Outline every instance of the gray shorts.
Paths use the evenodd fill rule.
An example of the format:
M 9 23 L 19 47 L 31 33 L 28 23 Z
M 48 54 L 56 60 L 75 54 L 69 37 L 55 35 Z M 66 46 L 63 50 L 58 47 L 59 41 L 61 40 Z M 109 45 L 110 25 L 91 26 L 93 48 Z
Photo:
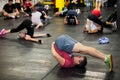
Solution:
M 56 39 L 55 44 L 56 45 L 58 49 L 68 52 L 70 55 L 72 52 L 73 48 L 75 44 L 75 43 L 79 42 L 75 40 L 74 39 L 67 35 L 62 35 L 60 36 Z

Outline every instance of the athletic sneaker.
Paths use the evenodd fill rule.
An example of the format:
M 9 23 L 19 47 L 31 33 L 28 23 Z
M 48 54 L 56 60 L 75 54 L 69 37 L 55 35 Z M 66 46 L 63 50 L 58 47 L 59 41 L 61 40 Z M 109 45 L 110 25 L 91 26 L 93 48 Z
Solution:
M 3 28 L 0 32 L 0 37 L 4 37 L 5 35 L 6 30 L 4 29 Z
M 110 54 L 111 55 L 107 55 L 107 58 L 105 62 L 109 69 L 109 72 L 112 72 L 113 70 L 113 66 L 112 55 Z
M 117 30 L 117 26 L 116 21 L 112 23 L 113 26 L 112 30 Z
M 38 40 L 39 45 L 40 44 L 43 44 L 43 41 L 42 40 Z

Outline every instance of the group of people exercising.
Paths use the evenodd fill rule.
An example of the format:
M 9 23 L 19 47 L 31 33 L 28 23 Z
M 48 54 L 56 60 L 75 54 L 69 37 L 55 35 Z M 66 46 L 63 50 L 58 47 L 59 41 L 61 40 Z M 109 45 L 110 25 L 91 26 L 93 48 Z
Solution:
M 75 55 L 72 53 L 79 53 L 92 56 L 97 58 L 103 61 L 107 65 L 110 72 L 113 71 L 113 67 L 112 54 L 106 54 L 92 47 L 83 45 L 83 44 L 77 41 L 68 35 L 64 34 L 60 36 L 56 39 L 56 40 L 52 42 L 51 47 L 52 54 L 54 57 L 62 67 L 67 68 L 76 67 L 74 66 L 85 67 L 87 64 L 87 57 L 85 56 Z M 51 37 L 52 36 L 48 33 L 42 34 L 34 34 L 34 29 L 36 28 L 37 30 L 40 26 L 44 26 L 43 25 L 39 19 L 42 14 L 43 14 L 42 11 L 37 8 L 32 14 L 32 20 L 29 19 L 25 19 L 22 23 L 15 28 L 10 29 L 6 30 L 7 29 L 2 29 L 0 33 L 0 38 L 4 38 L 6 34 L 12 33 L 19 32 L 19 38 L 21 38 L 28 41 L 36 42 L 42 44 L 43 42 L 43 41 L 36 38 L 36 37 L 43 36 Z M 103 22 L 101 20 L 101 13 L 100 6 L 98 5 L 96 5 L 95 9 L 93 9 L 91 14 L 87 17 L 87 20 L 84 28 L 84 32 L 91 33 L 95 33 L 99 32 L 103 30 L 103 26 L 106 26 L 111 25 L 112 27 L 117 29 L 115 25 L 116 23 L 116 10 L 110 17 L 107 21 Z M 77 20 L 78 13 L 73 9 L 69 9 L 69 11 L 66 7 L 63 12 L 57 12 L 56 11 L 55 16 L 64 16 L 64 24 L 77 25 L 78 23 L 78 18 Z M 69 5 L 72 5 L 78 0 L 73 0 L 73 2 Z M 24 29 L 28 30 L 26 31 L 28 32 L 20 32 Z M 47 17 L 45 18 L 49 18 L 49 17 L 44 14 Z M 36 21 L 38 22 L 33 22 Z M 37 20 L 34 20 L 35 19 Z M 37 26 L 34 26 L 35 25 Z

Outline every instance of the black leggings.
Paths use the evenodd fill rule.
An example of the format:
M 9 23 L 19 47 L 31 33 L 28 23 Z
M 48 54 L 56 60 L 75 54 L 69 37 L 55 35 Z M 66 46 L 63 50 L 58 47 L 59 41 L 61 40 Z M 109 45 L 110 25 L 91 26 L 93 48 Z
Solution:
M 102 29 L 103 27 L 107 28 L 111 28 L 113 26 L 108 25 L 104 22 L 103 22 L 95 15 L 92 14 L 88 16 L 88 19 L 100 25 L 101 25 Z
M 116 21 L 117 15 L 117 11 L 116 11 L 112 14 L 111 14 L 107 20 L 108 22 L 112 22 Z
M 31 35 L 29 36 L 33 37 L 34 31 L 34 27 L 32 27 L 32 21 L 28 19 L 26 19 L 16 28 L 12 28 L 10 32 L 13 33 L 18 32 L 24 29 L 28 30 L 27 31 L 27 35 Z
M 96 15 L 91 14 L 91 15 L 88 16 L 88 19 L 100 25 L 105 25 L 105 23 L 100 20 Z

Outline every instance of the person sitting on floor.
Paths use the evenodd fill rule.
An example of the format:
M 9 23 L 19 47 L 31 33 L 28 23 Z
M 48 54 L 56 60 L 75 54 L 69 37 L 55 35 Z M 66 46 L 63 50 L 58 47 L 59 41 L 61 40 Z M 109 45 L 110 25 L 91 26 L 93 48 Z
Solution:
M 24 12 L 23 7 L 23 1 L 21 0 L 15 0 L 15 5 L 19 12 Z
M 31 0 L 25 0 L 23 7 L 25 14 L 25 16 L 31 16 L 32 11 L 34 8 L 34 6 Z
M 3 9 L 2 10 L 3 16 L 4 14 L 4 19 L 5 19 L 18 18 L 20 13 L 19 12 L 15 5 L 13 4 L 13 0 L 8 0 L 8 3 L 4 5 Z
M 37 39 L 38 37 L 45 36 L 49 37 L 52 35 L 48 34 L 44 33 L 46 34 L 34 34 L 34 27 L 32 25 L 32 21 L 28 19 L 25 19 L 18 27 L 6 30 L 4 29 L 1 30 L 0 34 L 0 38 L 6 37 L 5 36 L 6 34 L 19 32 L 19 38 L 24 39 L 28 41 L 30 41 L 42 44 L 42 40 Z M 28 31 L 26 33 L 22 32 L 19 31 L 23 31 L 21 30 L 25 29 Z

